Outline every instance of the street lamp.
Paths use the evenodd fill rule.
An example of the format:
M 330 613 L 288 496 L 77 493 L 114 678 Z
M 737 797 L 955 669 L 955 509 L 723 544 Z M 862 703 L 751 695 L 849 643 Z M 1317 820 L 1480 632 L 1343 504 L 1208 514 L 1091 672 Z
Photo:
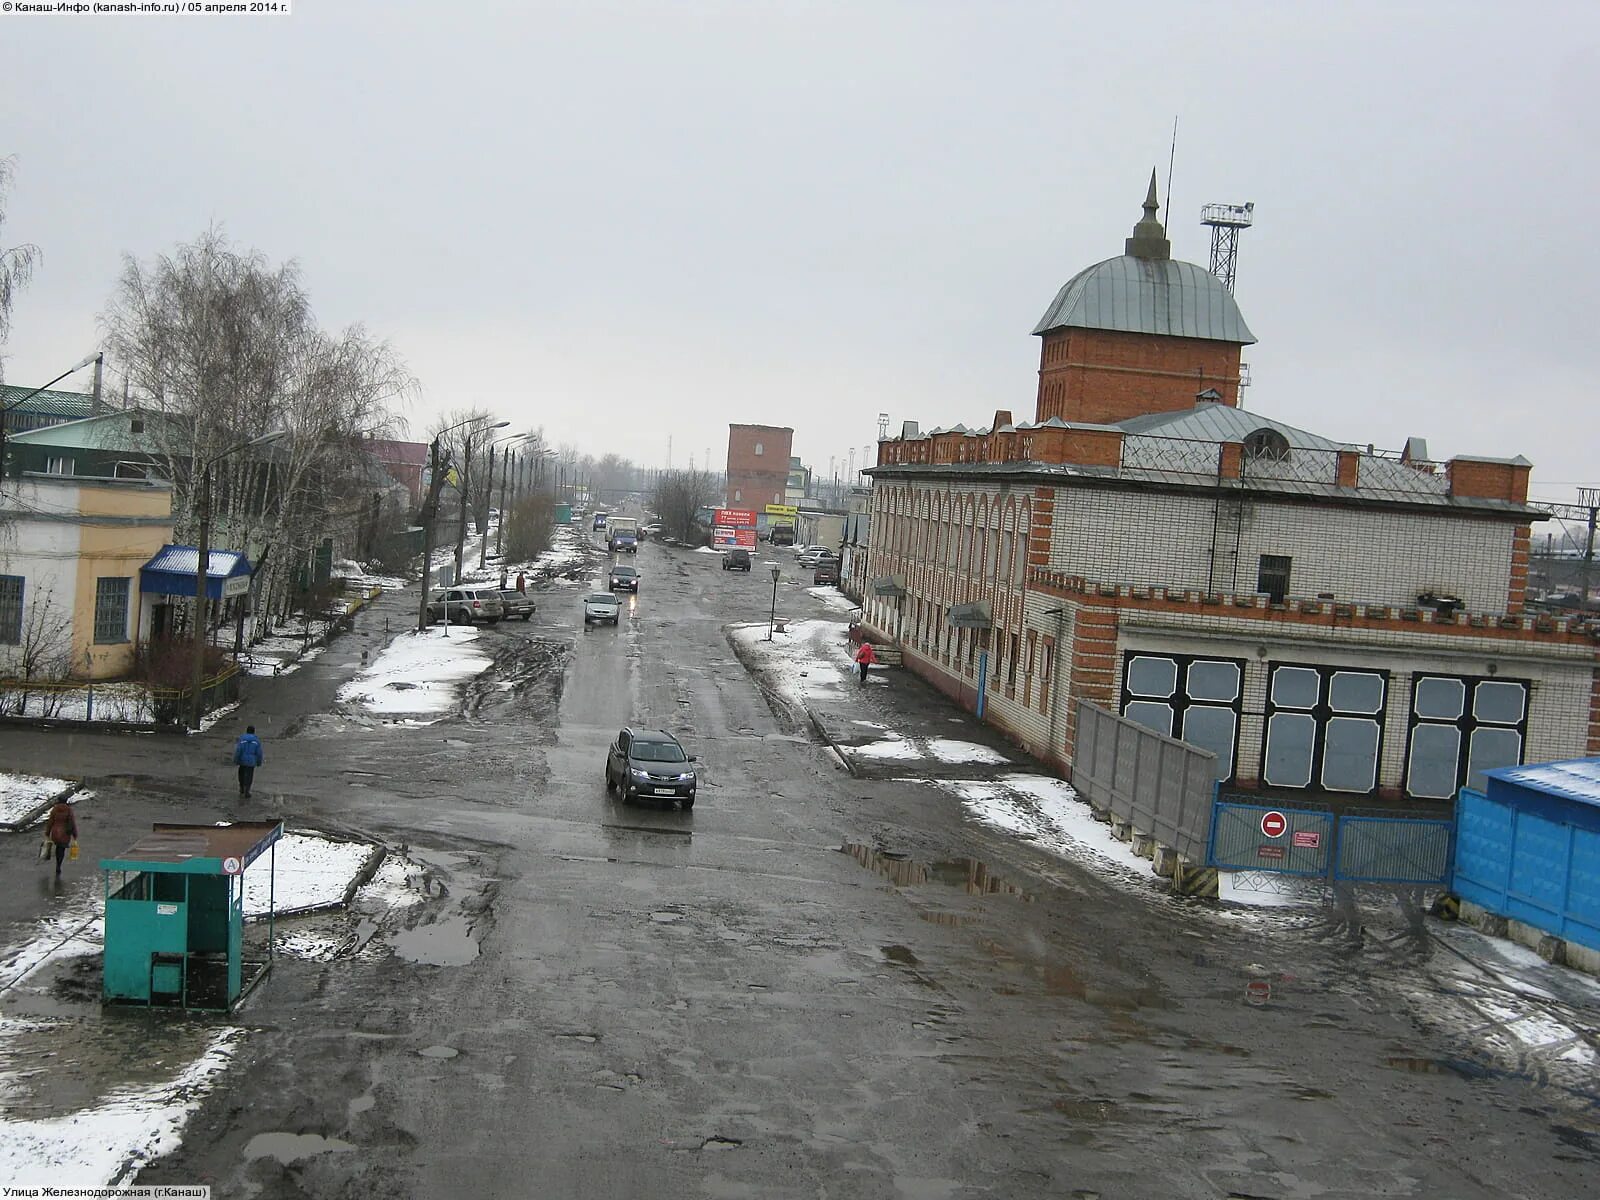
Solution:
M 200 486 L 196 497 L 199 516 L 199 530 L 197 544 L 195 619 L 195 643 L 192 668 L 191 727 L 200 730 L 203 715 L 202 686 L 204 675 L 204 657 L 208 567 L 209 561 L 211 468 L 213 464 L 238 451 L 275 442 L 287 436 L 287 431 L 276 431 L 239 443 L 204 461 L 200 473 Z
M 6 428 L 6 416 L 9 412 L 82 368 L 103 361 L 103 352 L 96 351 L 87 356 L 45 384 L 36 388 L 10 403 L 0 407 L 0 478 L 4 477 L 5 470 Z
M 461 495 L 461 503 L 458 527 L 458 536 L 455 554 L 456 576 L 455 582 L 458 586 L 462 581 L 464 551 L 467 523 L 467 512 L 470 499 L 468 489 L 471 472 L 472 448 L 473 435 L 480 431 L 474 428 L 468 430 L 464 440 L 463 457 L 464 461 L 459 483 Z M 510 421 L 501 421 L 481 427 L 483 431 L 509 426 Z
M 775 613 L 777 590 L 781 572 L 780 566 L 776 563 L 771 563 L 770 569 L 773 585 L 771 610 L 769 616 L 769 632 L 767 640 L 772 642 L 775 626 Z
M 439 462 L 441 438 L 455 430 L 481 421 L 483 417 L 473 417 L 441 430 L 433 438 L 430 445 L 430 482 L 428 495 L 425 499 L 422 513 L 424 530 L 423 575 L 419 608 L 418 631 L 423 633 L 428 627 L 428 605 L 432 582 L 432 570 L 431 559 L 439 495 L 443 482 Z M 448 611 L 445 620 L 448 627 Z

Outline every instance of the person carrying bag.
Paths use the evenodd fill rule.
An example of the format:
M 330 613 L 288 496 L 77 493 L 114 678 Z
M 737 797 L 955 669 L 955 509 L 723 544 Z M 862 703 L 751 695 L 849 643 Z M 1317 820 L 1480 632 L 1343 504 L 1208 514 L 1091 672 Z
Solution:
M 74 808 L 63 798 L 57 801 L 50 811 L 47 820 L 45 843 L 41 847 L 41 859 L 48 859 L 50 846 L 54 847 L 55 876 L 60 879 L 63 863 L 71 849 L 73 859 L 77 857 L 75 844 L 78 834 Z

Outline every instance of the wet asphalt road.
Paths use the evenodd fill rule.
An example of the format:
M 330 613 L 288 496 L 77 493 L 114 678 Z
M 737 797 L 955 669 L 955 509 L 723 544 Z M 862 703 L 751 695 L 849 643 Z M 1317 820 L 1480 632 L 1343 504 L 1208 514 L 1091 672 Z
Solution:
M 396 600 L 293 679 L 255 693 L 272 722 L 265 812 L 372 833 L 427 867 L 424 903 L 353 917 L 355 948 L 329 963 L 285 959 L 239 1017 L 253 1031 L 226 1081 L 204 1101 L 180 1151 L 140 1174 L 141 1184 L 209 1181 L 220 1196 L 743 1197 L 1563 1197 L 1593 1194 L 1595 1110 L 1522 1078 L 1440 1068 L 1466 1053 L 1430 1037 L 1359 967 L 1303 925 L 1236 919 L 1125 887 L 962 821 L 954 799 L 910 784 L 850 779 L 807 734 L 773 712 L 728 646 L 724 622 L 764 619 L 771 589 L 764 576 L 719 572 L 715 557 L 648 545 L 637 559 L 645 581 L 618 628 L 582 628 L 579 586 L 544 593 L 536 621 L 484 631 L 497 667 L 472 687 L 461 716 L 418 729 L 338 712 L 331 693 L 400 605 Z M 695 809 L 620 804 L 602 788 L 604 746 L 629 721 L 673 729 L 703 761 Z M 131 810 L 198 804 L 232 735 L 228 727 L 175 753 L 141 744 L 127 752 Z M 277 1132 L 333 1138 L 320 1153 L 251 1156 Z M 882 859 L 875 847 L 930 867 L 927 884 L 902 887 L 907 859 Z M 1244 1003 L 1246 979 L 1274 980 L 1270 1007 Z M 296 717 L 301 693 L 325 711 Z M 43 754 L 30 734 L 18 757 Z

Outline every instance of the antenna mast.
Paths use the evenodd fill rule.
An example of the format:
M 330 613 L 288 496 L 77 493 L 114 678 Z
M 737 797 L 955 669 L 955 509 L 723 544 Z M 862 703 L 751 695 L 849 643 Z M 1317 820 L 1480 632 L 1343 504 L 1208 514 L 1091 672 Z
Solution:
M 1234 293 L 1237 273 L 1238 239 L 1240 231 L 1251 226 L 1253 222 L 1253 202 L 1242 205 L 1208 204 L 1202 207 L 1202 223 L 1212 229 L 1210 272 L 1222 282 L 1230 294 Z

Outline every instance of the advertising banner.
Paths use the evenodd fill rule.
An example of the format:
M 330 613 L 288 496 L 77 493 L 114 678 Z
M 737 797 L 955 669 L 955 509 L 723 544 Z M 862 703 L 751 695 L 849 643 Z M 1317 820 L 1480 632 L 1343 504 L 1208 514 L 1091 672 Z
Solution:
M 738 509 L 716 509 L 713 515 L 713 522 L 714 526 L 733 528 L 754 528 L 756 524 L 756 517 L 753 511 Z
M 768 504 L 765 508 L 765 513 L 770 517 L 787 517 L 792 519 L 796 517 L 798 512 L 797 506 Z

